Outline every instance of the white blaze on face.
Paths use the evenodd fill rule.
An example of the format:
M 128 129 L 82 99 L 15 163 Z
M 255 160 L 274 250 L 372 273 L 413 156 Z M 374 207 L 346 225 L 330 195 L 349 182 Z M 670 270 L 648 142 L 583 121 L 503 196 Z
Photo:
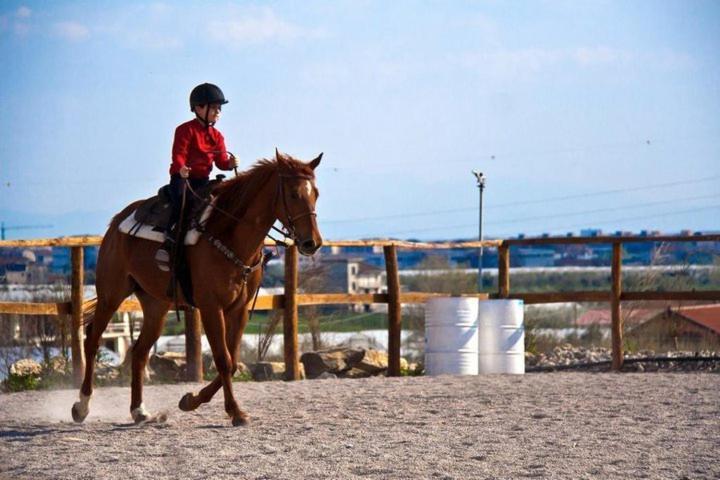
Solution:
M 308 197 L 310 197 L 312 193 L 312 184 L 310 180 L 307 180 L 306 183 L 306 188 Z

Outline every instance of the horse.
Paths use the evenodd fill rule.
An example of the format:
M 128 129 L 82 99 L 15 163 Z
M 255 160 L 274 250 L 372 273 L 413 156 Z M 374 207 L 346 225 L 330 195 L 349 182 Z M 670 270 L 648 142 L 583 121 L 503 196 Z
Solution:
M 224 406 L 233 426 L 247 425 L 249 417 L 239 406 L 234 396 L 231 379 L 237 367 L 236 355 L 248 317 L 248 306 L 260 285 L 264 240 L 277 220 L 281 222 L 302 255 L 311 256 L 322 246 L 322 239 L 316 221 L 315 206 L 319 193 L 315 183 L 314 171 L 321 161 L 322 154 L 306 163 L 276 150 L 274 159 L 261 159 L 245 172 L 214 187 L 215 202 L 197 243 L 186 247 L 186 259 L 194 278 L 202 280 L 194 282 L 193 295 L 218 373 L 216 377 L 198 393 L 188 393 L 179 401 L 179 409 L 189 412 L 210 401 L 222 385 L 224 396 Z M 87 322 L 84 350 L 86 362 L 83 382 L 79 394 L 79 401 L 74 403 L 71 411 L 74 422 L 81 423 L 87 416 L 92 395 L 95 360 L 102 334 L 114 313 L 127 297 L 134 293 L 142 308 L 144 320 L 140 334 L 132 348 L 132 367 L 130 412 L 135 423 L 140 424 L 158 418 L 147 410 L 143 402 L 143 376 L 150 349 L 160 336 L 168 312 L 174 301 L 181 306 L 189 305 L 180 288 L 175 299 L 168 297 L 170 274 L 157 268 L 154 258 L 158 243 L 119 232 L 118 225 L 141 204 L 142 200 L 130 204 L 113 218 L 99 249 L 96 273 L 96 305 Z

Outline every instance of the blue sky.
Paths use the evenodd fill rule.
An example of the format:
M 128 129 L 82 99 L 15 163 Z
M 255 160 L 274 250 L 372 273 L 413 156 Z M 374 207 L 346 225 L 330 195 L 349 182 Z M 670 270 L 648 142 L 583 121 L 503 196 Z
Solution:
M 9 225 L 52 224 L 54 228 L 8 232 L 11 239 L 103 232 L 110 217 L 133 200 L 149 196 L 166 181 L 174 127 L 190 118 L 186 101 L 191 87 L 206 80 L 220 85 L 230 101 L 218 126 L 245 167 L 278 148 L 304 160 L 326 152 L 318 174 L 320 226 L 326 238 L 400 237 L 429 239 L 466 238 L 476 236 L 478 194 L 471 168 L 485 172 L 485 233 L 491 236 L 568 232 L 593 227 L 607 230 L 718 230 L 720 213 L 720 4 L 712 1 L 562 1 L 505 2 L 373 1 L 331 2 L 0 2 L 0 53 L 2 57 L 0 135 L 0 219 Z

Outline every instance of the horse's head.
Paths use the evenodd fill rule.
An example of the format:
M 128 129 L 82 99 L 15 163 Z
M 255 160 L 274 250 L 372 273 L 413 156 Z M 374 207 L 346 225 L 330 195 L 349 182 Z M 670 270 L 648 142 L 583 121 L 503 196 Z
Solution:
M 315 206 L 319 193 L 315 185 L 314 169 L 320 164 L 322 153 L 312 161 L 305 163 L 276 150 L 276 160 L 278 167 L 278 196 L 279 200 L 276 205 L 276 215 L 290 233 L 297 246 L 300 253 L 304 255 L 312 255 L 322 246 L 322 238 L 317 225 L 316 219 Z

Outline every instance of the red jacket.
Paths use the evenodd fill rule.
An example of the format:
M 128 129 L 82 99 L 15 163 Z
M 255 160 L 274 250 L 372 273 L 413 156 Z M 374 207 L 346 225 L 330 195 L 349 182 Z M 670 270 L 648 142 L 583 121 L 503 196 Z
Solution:
M 206 128 L 199 120 L 194 119 L 180 125 L 176 128 L 172 152 L 172 162 L 170 168 L 171 175 L 179 173 L 181 166 L 187 166 L 191 169 L 190 178 L 205 178 L 209 177 L 214 162 L 222 170 L 230 170 L 229 160 L 223 136 L 218 130 L 213 127 Z

